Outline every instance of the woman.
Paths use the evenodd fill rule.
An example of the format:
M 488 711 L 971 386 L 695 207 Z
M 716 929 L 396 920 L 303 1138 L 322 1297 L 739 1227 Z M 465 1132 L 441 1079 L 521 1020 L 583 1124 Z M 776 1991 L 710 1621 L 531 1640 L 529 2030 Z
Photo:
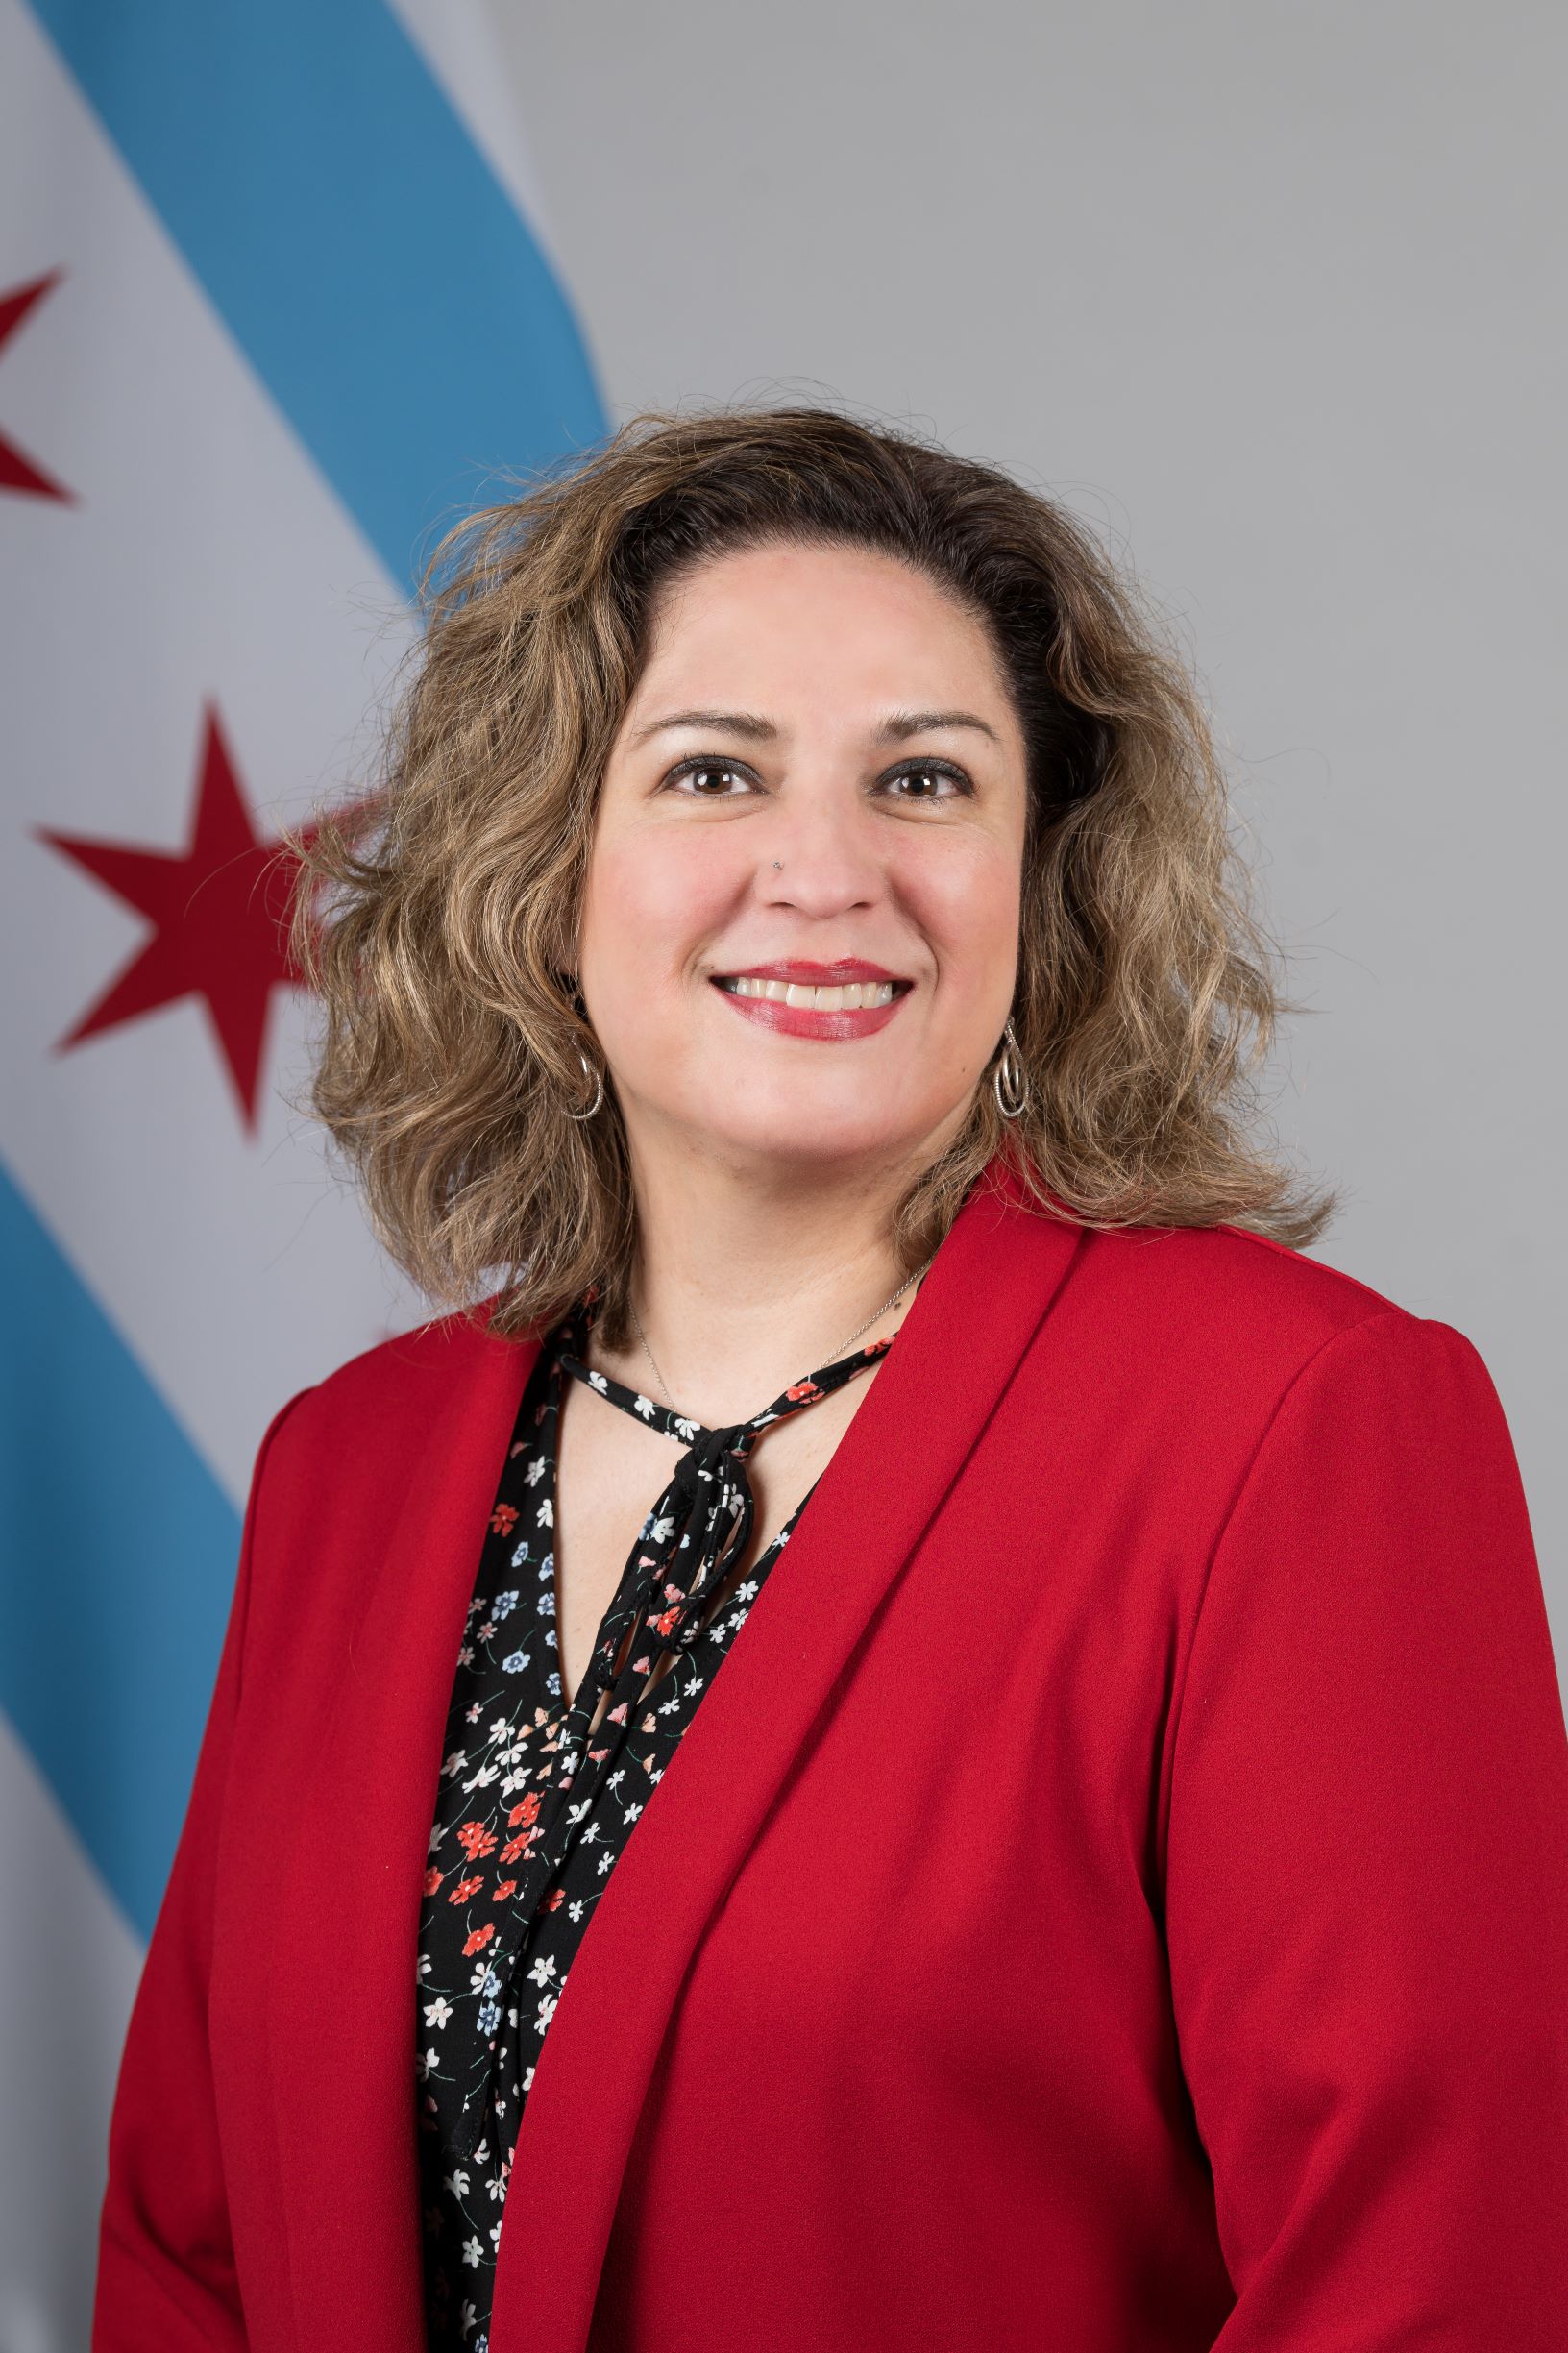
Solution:
M 1568 1745 L 1524 1500 L 1493 1385 L 1466 1339 L 1300 1254 L 1330 1212 L 1248 1136 L 1249 1087 L 1278 1011 L 1267 950 L 1231 867 L 1221 781 L 1192 688 L 1085 533 L 996 471 L 821 409 L 636 419 L 584 465 L 458 528 L 431 567 L 426 633 L 390 733 L 382 797 L 300 851 L 332 920 L 296 897 L 296 945 L 326 1008 L 311 1105 L 351 1157 L 387 1250 L 449 1312 L 348 1362 L 280 1409 L 257 1457 L 233 1613 L 187 1819 L 129 2033 L 111 2133 L 94 2344 L 110 2349 L 722 2348 L 1543 2348 L 1568 2338 Z

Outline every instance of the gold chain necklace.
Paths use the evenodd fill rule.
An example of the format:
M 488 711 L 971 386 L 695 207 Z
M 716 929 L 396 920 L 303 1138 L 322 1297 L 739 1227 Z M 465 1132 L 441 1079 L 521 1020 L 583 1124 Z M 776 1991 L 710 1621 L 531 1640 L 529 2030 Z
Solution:
M 828 1361 L 836 1362 L 844 1356 L 856 1338 L 883 1316 L 911 1287 L 920 1279 L 934 1262 L 934 1252 L 924 1264 L 903 1282 L 890 1298 L 886 1301 L 834 1351 Z M 628 1305 L 641 1345 L 671 1410 L 677 1412 L 645 1336 L 633 1303 L 628 1299 Z

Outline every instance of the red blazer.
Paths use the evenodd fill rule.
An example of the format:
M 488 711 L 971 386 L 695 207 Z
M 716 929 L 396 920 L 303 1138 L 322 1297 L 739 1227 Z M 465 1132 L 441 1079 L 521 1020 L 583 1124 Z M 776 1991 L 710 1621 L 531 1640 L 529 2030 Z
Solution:
M 1559 2353 L 1568 2341 L 1568 1741 L 1524 1499 L 1496 1392 L 1470 1342 L 1318 1262 L 1230 1229 L 1090 1234 L 1026 1209 L 997 1164 L 961 1211 L 892 1349 L 624 1852 L 568 1976 L 530 2091 L 509 2182 L 490 2353 L 1036 2350 L 1057 2353 Z M 364 1353 L 281 1409 L 258 1450 L 228 1635 L 186 1821 L 129 2030 L 111 2127 L 93 2345 L 102 2353 L 414 2353 L 423 2343 L 415 2126 L 416 1921 L 455 1654 L 502 1452 L 535 1351 L 455 1315 Z

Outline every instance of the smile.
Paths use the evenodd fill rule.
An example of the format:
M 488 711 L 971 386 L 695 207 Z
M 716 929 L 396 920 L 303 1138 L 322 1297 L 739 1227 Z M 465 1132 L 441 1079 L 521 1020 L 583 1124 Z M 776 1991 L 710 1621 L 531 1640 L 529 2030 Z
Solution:
M 741 1016 L 782 1034 L 823 1040 L 845 1040 L 870 1036 L 890 1022 L 914 984 L 906 982 L 866 982 L 826 988 L 750 977 L 715 978 L 712 983 Z

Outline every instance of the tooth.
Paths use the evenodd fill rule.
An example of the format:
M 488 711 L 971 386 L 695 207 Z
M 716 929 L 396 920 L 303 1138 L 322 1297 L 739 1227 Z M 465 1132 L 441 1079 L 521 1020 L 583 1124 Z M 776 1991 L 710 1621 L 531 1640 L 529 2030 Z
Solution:
M 787 998 L 787 985 L 779 981 L 770 979 L 764 983 L 763 993 L 769 1001 L 783 1003 Z
M 782 1001 L 793 1007 L 802 1007 L 811 1004 L 814 993 L 811 989 L 798 984 L 788 984 Z
M 861 984 L 848 984 L 841 992 L 842 1002 L 845 1009 L 859 1009 L 865 1001 L 865 990 Z

